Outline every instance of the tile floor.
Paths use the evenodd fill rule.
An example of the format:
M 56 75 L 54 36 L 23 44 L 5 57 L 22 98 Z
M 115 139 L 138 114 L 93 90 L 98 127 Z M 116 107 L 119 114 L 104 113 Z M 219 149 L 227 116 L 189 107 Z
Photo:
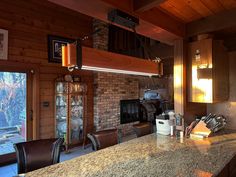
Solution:
M 93 151 L 91 146 L 86 147 L 88 148 L 83 149 L 83 147 L 75 148 L 70 150 L 70 153 L 64 154 L 66 153 L 61 153 L 60 161 L 64 161 L 87 154 Z M 0 167 L 0 177 L 11 177 L 17 175 L 17 167 L 16 163 L 9 165 Z M 130 135 L 122 138 L 122 142 L 128 141 L 132 139 L 136 138 L 136 135 Z

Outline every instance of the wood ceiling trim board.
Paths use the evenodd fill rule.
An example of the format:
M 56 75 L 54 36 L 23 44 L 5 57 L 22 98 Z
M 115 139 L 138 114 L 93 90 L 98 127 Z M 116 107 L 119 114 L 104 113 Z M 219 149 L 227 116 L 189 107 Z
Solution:
M 162 10 L 164 12 L 168 14 L 170 14 L 170 16 L 173 16 L 179 19 L 181 22 L 186 23 L 188 20 L 182 13 L 177 10 L 176 9 L 175 7 L 170 4 L 164 3 L 160 5 L 160 7 Z
M 206 33 L 217 31 L 229 28 L 235 27 L 236 25 L 236 8 L 233 9 L 221 12 L 211 16 L 192 22 L 187 24 L 186 29 L 186 35 L 189 37 L 197 35 L 197 34 Z
M 193 9 L 187 4 L 184 2 L 178 3 L 174 1 L 167 1 L 167 2 L 162 4 L 161 7 L 165 9 L 168 13 L 171 13 L 176 16 L 182 19 L 185 23 L 201 18 L 202 16 L 197 12 Z
M 185 20 L 182 19 L 178 17 L 173 14 L 169 13 L 170 12 L 166 10 L 159 6 L 160 7 L 155 7 L 157 8 L 161 11 L 169 15 L 169 16 L 177 21 L 178 21 L 184 24 L 186 23 Z
M 183 4 L 183 9 L 179 9 L 182 11 L 180 12 L 186 11 L 187 17 L 188 15 L 191 20 L 192 21 L 199 19 L 203 17 L 204 16 L 200 14 L 199 11 L 198 11 L 193 8 L 191 7 L 193 6 L 188 5 L 190 4 L 185 1 L 183 1 L 182 6 Z M 188 11 L 188 14 L 187 13 Z
M 223 8 L 230 10 L 228 9 L 236 8 L 236 1 L 234 0 L 219 0 L 219 2 L 225 7 Z
M 225 10 L 225 9 L 221 3 L 220 4 L 218 0 L 206 0 L 208 1 L 204 0 L 201 0 L 201 1 L 204 5 L 210 9 L 211 9 L 211 11 L 215 14 L 220 12 L 221 11 Z
M 209 7 L 205 2 L 204 4 L 204 0 L 199 0 L 203 5 L 204 6 L 210 11 L 211 15 L 214 15 L 216 13 L 211 9 L 213 8 L 209 8 Z
M 127 12 L 128 12 L 132 13 L 134 10 L 133 4 L 133 0 L 100 0 L 103 1 L 105 3 L 107 3 L 111 5 Z
M 200 19 L 202 16 L 196 11 L 190 7 L 188 3 L 184 3 L 186 2 L 182 0 L 182 2 L 181 2 L 174 0 L 169 0 L 165 3 L 168 3 L 172 5 L 176 10 L 177 12 L 178 10 L 178 13 L 183 15 L 183 16 L 187 18 L 187 22 L 194 21 L 192 20 Z
M 203 18 L 210 16 L 223 11 L 231 9 L 235 7 L 236 7 L 236 1 L 234 0 L 177 0 L 179 1 L 173 0 L 168 0 L 161 4 L 160 5 L 160 9 L 161 7 L 162 11 L 173 16 L 175 16 L 186 23 L 187 23 Z
M 188 5 L 202 16 L 205 17 L 211 15 L 213 15 L 213 12 L 208 8 L 199 0 L 184 0 L 185 3 L 188 4 Z
M 217 0 L 217 2 L 221 5 L 222 9 L 222 11 L 228 10 L 220 0 Z M 227 1 L 229 0 L 225 0 Z M 232 7 L 231 6 L 231 8 L 232 8 Z
M 159 5 L 165 1 L 167 0 L 133 0 L 134 11 L 139 12 L 143 12 L 152 8 L 155 7 L 159 6 Z

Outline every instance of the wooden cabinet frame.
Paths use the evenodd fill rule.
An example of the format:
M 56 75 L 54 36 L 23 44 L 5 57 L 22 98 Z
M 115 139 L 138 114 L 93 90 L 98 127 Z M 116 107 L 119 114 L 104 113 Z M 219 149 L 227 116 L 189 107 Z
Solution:
M 72 87 L 71 87 L 73 83 L 68 82 L 59 80 L 58 82 L 56 79 L 55 84 L 55 90 L 54 88 L 55 94 L 55 105 L 54 109 L 55 119 L 55 136 L 57 136 L 57 121 L 56 117 L 57 113 L 57 96 L 61 94 L 62 95 L 67 98 L 66 99 L 66 122 L 67 126 L 66 127 L 66 137 L 65 141 L 66 151 L 71 147 L 82 144 L 83 143 L 84 145 L 85 140 L 87 120 L 86 121 L 87 113 L 87 84 L 86 84 L 82 82 L 74 82 L 74 83 L 79 85 L 83 85 L 85 89 L 83 92 L 71 92 Z M 78 142 L 72 141 L 71 140 L 71 121 L 72 117 L 71 112 L 72 108 L 71 99 L 72 101 L 72 96 L 80 96 L 82 97 L 83 111 L 83 124 L 82 137 Z M 66 84 L 66 87 L 67 89 L 65 93 L 57 93 L 56 88 L 57 90 L 57 83 L 61 83 Z

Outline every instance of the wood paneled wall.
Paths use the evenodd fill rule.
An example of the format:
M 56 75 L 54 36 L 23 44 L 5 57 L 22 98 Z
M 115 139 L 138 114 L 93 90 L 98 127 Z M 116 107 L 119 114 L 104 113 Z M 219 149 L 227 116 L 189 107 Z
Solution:
M 39 69 L 39 77 L 38 81 L 40 98 L 39 99 L 39 123 L 38 138 L 49 138 L 54 136 L 54 81 L 56 77 L 65 74 L 70 74 L 66 69 L 61 67 L 62 64 L 48 63 L 48 55 L 47 36 L 48 34 L 61 36 L 64 37 L 74 38 L 83 36 L 92 32 L 92 18 L 62 7 L 56 5 L 45 0 L 41 1 L 33 0 L 16 0 L 12 1 L 6 0 L 0 0 L 0 28 L 8 30 L 9 34 L 9 53 L 8 60 L 11 61 L 16 62 L 21 66 L 27 63 L 35 64 Z M 93 129 L 93 73 L 77 71 L 75 74 L 81 75 L 83 81 L 88 84 L 88 115 L 87 113 L 88 124 L 87 129 L 88 131 Z M 83 45 L 92 47 L 92 39 L 88 39 Z M 49 101 L 49 107 L 43 107 L 41 103 L 45 101 Z

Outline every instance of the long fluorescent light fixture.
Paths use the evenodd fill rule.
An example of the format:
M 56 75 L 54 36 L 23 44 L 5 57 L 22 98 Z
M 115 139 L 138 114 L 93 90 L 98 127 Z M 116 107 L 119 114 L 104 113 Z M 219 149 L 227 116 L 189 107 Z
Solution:
M 105 72 L 118 73 L 136 75 L 148 76 L 163 75 L 163 64 L 161 63 L 143 59 L 114 53 L 87 47 L 80 47 L 75 44 L 71 44 L 62 47 L 62 65 L 69 68 L 76 69 L 80 69 L 96 71 Z
M 150 76 L 157 75 L 156 73 L 152 73 L 138 72 L 133 71 L 121 70 L 117 69 L 103 68 L 88 66 L 82 66 L 82 68 L 80 69 L 89 70 L 95 71 L 106 72 L 117 73 L 126 74 L 137 75 L 146 76 Z

